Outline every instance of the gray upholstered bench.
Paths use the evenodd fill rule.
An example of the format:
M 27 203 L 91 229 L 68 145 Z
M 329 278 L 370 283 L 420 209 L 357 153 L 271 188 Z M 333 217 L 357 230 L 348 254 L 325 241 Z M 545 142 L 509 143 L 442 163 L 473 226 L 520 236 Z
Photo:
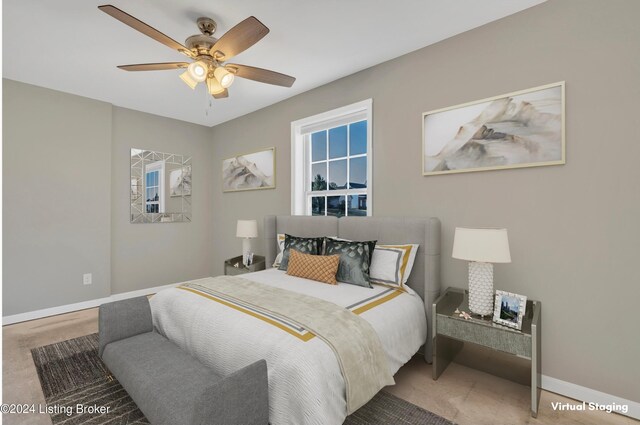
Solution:
M 268 425 L 268 390 L 266 361 L 261 360 L 225 377 L 221 377 L 154 330 L 149 302 L 145 296 L 101 305 L 99 311 L 99 355 L 112 373 L 133 399 L 152 425 Z

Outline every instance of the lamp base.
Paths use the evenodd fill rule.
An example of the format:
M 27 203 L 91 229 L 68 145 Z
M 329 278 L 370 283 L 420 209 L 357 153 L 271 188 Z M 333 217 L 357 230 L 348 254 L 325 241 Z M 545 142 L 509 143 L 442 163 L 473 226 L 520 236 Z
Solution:
M 483 316 L 488 316 L 493 314 L 494 300 L 493 275 L 493 264 L 480 262 L 469 262 L 469 266 L 468 270 L 469 276 L 469 308 L 471 312 Z
M 243 258 L 243 265 L 247 267 L 248 257 L 251 250 L 251 242 L 249 238 L 243 238 L 242 244 Z

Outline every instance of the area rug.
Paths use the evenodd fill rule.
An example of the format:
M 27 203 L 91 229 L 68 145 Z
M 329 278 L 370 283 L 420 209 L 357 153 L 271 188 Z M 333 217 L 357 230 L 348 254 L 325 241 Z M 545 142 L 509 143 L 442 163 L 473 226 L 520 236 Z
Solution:
M 112 376 L 97 354 L 98 344 L 98 334 L 90 335 L 36 348 L 31 351 L 45 398 L 47 406 L 62 406 L 53 412 L 49 412 L 54 425 L 140 425 L 149 423 L 122 386 Z M 453 425 L 452 422 L 382 390 L 371 401 L 347 418 L 343 425 Z M 94 410 L 93 406 L 109 408 L 107 414 Z M 87 406 L 89 411 L 77 412 L 76 405 Z
M 136 425 L 149 424 L 149 422 L 120 384 L 112 376 L 98 355 L 98 334 L 89 335 L 33 349 L 31 352 L 47 405 L 57 410 L 49 412 L 53 425 Z M 80 412 L 74 407 L 79 404 L 85 406 L 102 406 L 109 408 L 107 413 L 96 411 Z

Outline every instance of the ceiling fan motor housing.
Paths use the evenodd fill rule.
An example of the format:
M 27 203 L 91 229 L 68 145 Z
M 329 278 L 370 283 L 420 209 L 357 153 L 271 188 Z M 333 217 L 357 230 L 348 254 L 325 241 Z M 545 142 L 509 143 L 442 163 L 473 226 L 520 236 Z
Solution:
M 219 40 L 211 35 L 216 31 L 217 25 L 213 19 L 205 17 L 201 17 L 197 19 L 197 25 L 201 32 L 201 34 L 194 35 L 186 39 L 185 44 L 190 50 L 194 51 L 199 55 L 208 55 L 212 46 Z
M 216 43 L 217 39 L 208 35 L 198 34 L 188 37 L 185 42 L 186 47 L 193 51 L 196 51 L 198 55 L 209 55 L 211 47 Z

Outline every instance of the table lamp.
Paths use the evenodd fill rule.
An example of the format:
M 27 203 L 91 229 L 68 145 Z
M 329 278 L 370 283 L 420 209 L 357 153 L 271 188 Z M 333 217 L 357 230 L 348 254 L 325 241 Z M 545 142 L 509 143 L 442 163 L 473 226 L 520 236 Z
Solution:
M 257 224 L 257 220 L 238 220 L 237 225 L 236 236 L 239 238 L 243 238 L 243 263 L 246 267 L 249 254 L 251 249 L 250 239 L 258 236 Z
M 508 240 L 507 229 L 491 228 L 465 228 L 459 227 L 455 229 L 452 257 L 469 261 L 468 271 L 469 287 L 469 308 L 471 312 L 483 316 L 493 315 L 494 290 L 493 285 L 493 263 L 510 263 L 511 259 Z

